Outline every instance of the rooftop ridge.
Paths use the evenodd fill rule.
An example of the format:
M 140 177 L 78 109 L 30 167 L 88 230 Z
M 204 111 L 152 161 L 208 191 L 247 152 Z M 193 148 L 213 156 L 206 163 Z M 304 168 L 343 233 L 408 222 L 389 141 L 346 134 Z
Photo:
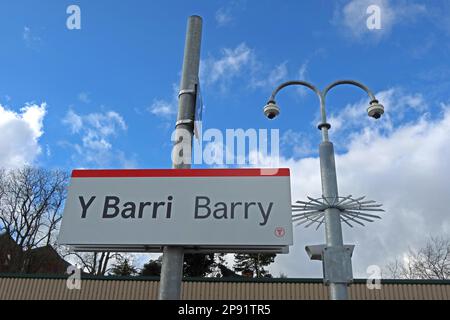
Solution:
M 323 279 L 319 278 L 256 278 L 234 277 L 230 277 L 226 278 L 184 278 L 183 282 L 233 282 L 266 283 L 323 283 Z M 161 279 L 156 276 L 105 276 L 85 275 L 81 275 L 81 280 L 116 281 L 158 281 Z M 381 284 L 394 284 L 417 285 L 450 285 L 450 280 L 444 280 L 432 279 L 428 280 L 422 279 L 381 279 Z M 5 278 L 30 279 L 67 279 L 69 275 L 25 274 L 0 274 L 0 279 Z M 366 283 L 368 279 L 354 279 L 353 283 L 357 284 Z

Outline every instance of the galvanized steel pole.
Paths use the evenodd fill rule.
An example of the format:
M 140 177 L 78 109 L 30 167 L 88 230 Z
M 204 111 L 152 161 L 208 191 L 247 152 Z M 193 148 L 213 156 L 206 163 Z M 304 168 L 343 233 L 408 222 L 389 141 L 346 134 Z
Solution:
M 175 140 L 174 149 L 187 151 L 190 155 L 182 154 L 173 154 L 173 169 L 189 169 L 191 166 L 191 158 L 192 144 L 195 116 L 196 93 L 198 82 L 202 29 L 202 19 L 198 16 L 191 16 L 188 21 L 182 74 L 180 90 L 178 115 L 176 125 Z M 163 250 L 163 256 L 159 294 L 159 300 L 179 300 L 181 297 L 181 291 L 183 271 L 184 248 L 177 246 L 166 246 Z
M 329 141 L 328 132 L 330 126 L 327 122 L 325 100 L 327 91 L 319 93 L 321 107 L 322 123 L 318 126 L 322 133 L 322 141 L 319 147 L 320 167 L 322 187 L 322 194 L 325 199 L 339 199 L 337 180 L 334 149 L 333 144 Z M 324 214 L 325 222 L 326 244 L 325 250 L 329 252 L 336 250 L 345 251 L 344 247 L 342 230 L 340 213 L 337 208 L 327 208 Z M 335 300 L 348 300 L 348 282 L 336 282 L 336 279 L 328 279 L 329 283 L 329 287 L 330 299 Z M 324 267 L 329 274 L 339 274 L 342 269 L 344 264 L 351 264 L 351 261 L 344 261 L 351 258 L 344 254 L 340 254 L 328 260 L 326 264 L 324 260 Z
M 321 122 L 318 126 L 322 134 L 322 140 L 319 151 L 320 157 L 320 165 L 322 188 L 324 204 L 326 203 L 326 208 L 324 214 L 324 218 L 326 234 L 326 243 L 319 259 L 323 261 L 324 273 L 324 281 L 329 285 L 330 298 L 333 300 L 344 300 L 348 299 L 348 286 L 353 278 L 351 266 L 351 254 L 353 249 L 349 246 L 344 246 L 343 239 L 341 221 L 341 211 L 336 204 L 339 198 L 336 171 L 334 148 L 333 144 L 329 140 L 328 130 L 332 126 L 326 122 L 326 95 L 333 88 L 340 85 L 353 85 L 358 87 L 365 91 L 369 96 L 371 100 L 368 115 L 376 119 L 380 118 L 384 111 L 384 107 L 378 103 L 373 93 L 364 85 L 358 82 L 351 80 L 340 80 L 331 84 L 321 91 L 311 84 L 304 81 L 288 81 L 278 86 L 273 92 L 267 104 L 264 108 L 264 113 L 269 119 L 273 119 L 279 114 L 280 110 L 276 103 L 275 98 L 279 91 L 289 86 L 296 85 L 304 86 L 310 89 L 316 93 L 320 100 Z M 301 217 L 297 213 L 298 220 L 306 221 L 305 216 Z M 304 207 L 305 211 L 314 209 Z M 319 220 L 316 213 L 315 220 Z M 311 259 L 318 260 L 317 257 L 313 258 Z M 319 226 L 323 222 L 318 222 Z M 322 204 L 316 200 L 315 202 Z M 316 246 L 308 246 L 311 248 Z
M 320 158 L 320 166 L 323 196 L 327 199 L 339 199 L 338 191 L 336 171 L 334 149 L 333 144 L 328 141 L 322 141 L 319 148 Z M 325 220 L 326 242 L 327 249 L 330 248 L 344 248 L 340 213 L 337 208 L 329 208 L 325 210 Z M 330 298 L 333 300 L 344 300 L 348 299 L 348 292 L 347 283 L 337 283 L 331 280 L 329 286 Z M 326 266 L 324 266 L 332 269 L 335 268 L 340 268 L 345 261 L 340 261 L 335 264 Z M 337 259 L 350 259 L 350 257 L 340 255 Z M 326 128 L 322 128 L 322 130 L 327 130 Z M 339 271 L 337 269 L 334 273 Z

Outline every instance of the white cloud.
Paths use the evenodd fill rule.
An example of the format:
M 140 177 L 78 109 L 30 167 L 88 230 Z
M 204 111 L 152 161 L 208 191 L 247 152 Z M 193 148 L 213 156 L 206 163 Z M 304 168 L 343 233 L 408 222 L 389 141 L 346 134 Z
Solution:
M 218 9 L 215 14 L 215 18 L 218 25 L 220 27 L 227 25 L 233 20 L 231 13 L 231 9 L 230 8 L 226 8 L 222 7 Z
M 300 80 L 306 80 L 308 68 L 309 61 L 305 61 L 301 66 L 298 73 L 299 79 Z
M 308 68 L 309 64 L 309 60 L 307 60 L 303 62 L 298 71 L 298 77 L 296 80 L 308 81 L 307 80 Z M 306 95 L 309 89 L 306 89 L 308 88 L 301 86 L 303 87 L 297 87 L 296 89 L 298 94 L 302 97 Z
M 289 71 L 288 73 L 287 61 L 284 62 L 278 65 L 271 71 L 270 72 L 268 76 L 259 76 L 259 80 L 256 79 L 256 78 L 251 81 L 251 86 L 255 88 L 259 87 L 264 88 L 268 88 L 273 90 L 277 86 L 282 82 L 287 80 L 288 75 Z
M 205 86 L 213 86 L 225 93 L 235 80 L 239 80 L 240 83 L 251 89 L 258 89 L 271 90 L 283 82 L 288 80 L 290 74 L 288 66 L 288 61 L 285 61 L 269 68 L 261 62 L 257 55 L 256 51 L 245 43 L 241 43 L 233 48 L 222 48 L 220 56 L 216 57 L 212 56 L 200 62 L 200 83 Z M 296 79 L 306 80 L 307 75 L 309 60 L 305 60 L 293 78 Z M 303 95 L 302 88 L 297 88 L 300 94 Z M 163 103 L 161 107 L 167 107 Z
M 259 88 L 270 91 L 273 90 L 282 83 L 289 80 L 299 80 L 308 81 L 307 77 L 308 73 L 309 60 L 305 60 L 299 67 L 297 72 L 292 72 L 288 66 L 288 61 L 284 61 L 284 62 L 277 65 L 269 71 L 265 70 L 267 68 L 263 68 L 261 63 L 255 58 L 253 63 L 253 67 L 251 71 L 251 76 L 249 79 L 250 83 L 249 86 L 254 89 Z M 308 88 L 297 86 L 294 91 L 301 97 L 305 96 L 308 92 Z
M 152 104 L 147 110 L 153 115 L 159 117 L 166 118 L 170 118 L 176 115 L 178 107 L 178 86 L 175 82 L 172 85 L 172 96 L 171 100 L 159 99 L 155 99 Z
M 356 245 L 353 261 L 355 277 L 367 277 L 366 270 L 369 265 L 378 265 L 383 268 L 389 261 L 401 256 L 411 248 L 422 246 L 430 235 L 444 235 L 450 233 L 450 218 L 448 212 L 447 199 L 450 192 L 450 172 L 447 168 L 450 161 L 450 146 L 448 142 L 450 134 L 450 105 L 443 105 L 440 115 L 434 119 L 427 115 L 417 115 L 414 120 L 402 121 L 394 115 L 388 115 L 396 112 L 394 105 L 387 108 L 387 116 L 377 121 L 367 119 L 375 124 L 362 129 L 364 121 L 352 127 L 356 134 L 336 136 L 333 127 L 329 136 L 346 144 L 346 151 L 337 155 L 336 162 L 340 195 L 366 196 L 383 204 L 386 213 L 382 214 L 383 220 L 368 224 L 365 228 L 357 227 L 353 229 L 343 226 L 345 243 Z M 324 229 L 315 230 L 295 227 L 295 243 L 289 255 L 280 255 L 272 269 L 273 274 L 286 273 L 292 277 L 321 277 L 321 263 L 309 261 L 304 249 L 304 245 L 324 243 Z M 316 156 L 298 160 L 284 158 L 280 159 L 280 167 L 291 167 L 293 201 L 305 199 L 307 195 L 317 197 L 321 195 L 319 160 Z M 394 102 L 402 100 L 397 91 L 392 89 L 384 92 Z M 362 112 L 358 119 L 365 119 L 366 101 L 358 105 Z M 345 116 L 337 115 L 343 119 L 356 119 L 356 115 Z M 420 105 L 417 103 L 403 106 L 406 108 Z M 382 122 L 391 122 L 387 127 Z M 406 97 L 405 101 L 416 101 Z M 420 93 L 412 96 L 420 98 Z
M 369 105 L 369 98 L 363 99 L 356 103 L 347 105 L 342 110 L 338 110 L 338 114 L 332 111 L 328 121 L 332 126 L 334 134 L 349 134 L 352 129 L 363 126 L 373 130 L 388 132 L 392 131 L 394 127 L 394 123 L 404 120 L 407 116 L 411 118 L 427 111 L 428 105 L 422 94 L 418 93 L 405 93 L 401 88 L 393 88 L 380 92 L 376 94 L 377 99 L 382 103 L 385 108 L 385 115 L 382 121 L 375 121 L 367 116 L 367 109 Z
M 22 37 L 27 47 L 31 48 L 32 49 L 38 49 L 42 41 L 42 39 L 33 32 L 32 31 L 29 27 L 25 26 L 23 30 Z
M 155 100 L 151 106 L 150 111 L 153 115 L 165 117 L 170 116 L 176 114 L 176 111 L 174 103 L 166 101 L 167 100 Z
M 78 94 L 78 100 L 86 104 L 89 104 L 91 101 L 89 97 L 89 94 L 85 92 L 82 92 Z
M 119 161 L 122 165 L 130 166 L 129 161 L 125 157 L 122 151 L 118 150 L 113 150 L 113 146 L 112 141 L 119 133 L 127 130 L 127 126 L 121 115 L 114 111 L 109 111 L 102 113 L 92 113 L 85 115 L 78 115 L 73 110 L 69 110 L 66 116 L 63 120 L 64 124 L 70 127 L 72 134 L 76 134 L 80 136 L 81 142 L 73 145 L 76 152 L 76 160 L 89 164 L 94 164 L 100 166 L 108 166 L 114 161 Z
M 27 42 L 28 41 L 30 40 L 31 35 L 31 31 L 29 27 L 24 27 L 23 34 L 22 33 L 23 40 Z
M 220 57 L 216 58 L 212 57 L 201 61 L 200 74 L 201 83 L 207 85 L 219 84 L 222 90 L 225 90 L 229 83 L 232 79 L 244 74 L 244 71 L 252 70 L 256 62 L 255 58 L 254 51 L 243 42 L 234 48 L 223 48 Z
M 215 19 L 218 27 L 228 26 L 235 21 L 238 14 L 243 12 L 246 8 L 246 0 L 228 0 L 224 5 L 217 10 L 215 14 Z
M 24 165 L 31 164 L 41 152 L 41 147 L 39 144 L 39 139 L 43 134 L 43 122 L 46 112 L 46 103 L 40 105 L 32 104 L 27 105 L 21 109 L 19 114 L 0 105 L 0 130 L 2 133 L 0 137 L 0 167 L 9 168 L 19 167 Z
M 362 39 L 369 35 L 380 39 L 384 36 L 387 36 L 396 25 L 413 22 L 415 18 L 427 12 L 425 4 L 418 4 L 411 1 L 400 1 L 392 2 L 388 0 L 352 0 L 341 8 L 338 8 L 332 22 L 335 25 L 343 26 L 345 30 L 345 34 L 351 36 L 356 39 Z M 367 12 L 367 8 L 372 5 L 377 5 L 381 11 L 381 29 L 376 29 L 370 30 L 367 26 L 367 20 L 370 15 Z
M 126 130 L 127 128 L 124 120 L 121 115 L 114 111 L 110 111 L 103 113 L 93 113 L 89 114 L 84 117 L 87 124 L 89 125 L 103 137 L 107 137 L 113 135 L 115 135 L 117 130 Z
M 280 138 L 280 145 L 282 154 L 286 154 L 286 149 L 289 149 L 291 154 L 294 159 L 298 159 L 298 158 L 310 155 L 317 151 L 312 148 L 310 138 L 306 134 L 289 129 L 289 130 L 285 131 Z
M 70 126 L 72 134 L 73 133 L 78 133 L 81 129 L 83 124 L 82 117 L 77 114 L 72 110 L 69 110 L 64 119 L 63 120 L 63 124 Z

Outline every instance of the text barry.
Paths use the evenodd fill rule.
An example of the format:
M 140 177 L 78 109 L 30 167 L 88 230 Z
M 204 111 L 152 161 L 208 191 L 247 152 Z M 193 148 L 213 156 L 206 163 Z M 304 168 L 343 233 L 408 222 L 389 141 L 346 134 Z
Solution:
M 274 203 L 272 202 L 265 204 L 261 202 L 212 202 L 210 198 L 206 196 L 195 196 L 193 215 L 194 213 L 194 219 L 206 219 L 211 218 L 219 220 L 226 219 L 249 219 L 249 217 L 255 215 L 259 216 L 259 225 L 266 226 L 273 208 Z M 168 219 L 172 219 L 172 208 L 175 201 L 174 197 L 169 196 L 166 201 L 147 202 L 149 201 L 138 202 L 128 201 L 122 202 L 120 198 L 116 196 L 106 196 L 103 201 L 102 218 L 107 219 L 119 218 L 126 219 L 141 219 L 145 217 L 156 219 L 160 217 Z M 79 200 L 81 211 L 81 218 L 86 219 L 88 215 L 88 211 L 94 211 L 89 209 L 96 200 L 96 195 L 88 198 L 79 195 Z

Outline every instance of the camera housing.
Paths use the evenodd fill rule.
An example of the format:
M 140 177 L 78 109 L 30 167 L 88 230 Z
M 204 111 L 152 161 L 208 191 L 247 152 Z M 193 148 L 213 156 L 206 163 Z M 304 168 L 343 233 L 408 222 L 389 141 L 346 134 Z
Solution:
M 273 119 L 279 115 L 280 111 L 280 109 L 275 102 L 276 101 L 269 101 L 265 107 L 264 108 L 264 113 L 267 118 L 272 119 Z
M 370 106 L 367 111 L 368 112 L 368 116 L 373 118 L 375 119 L 379 119 L 384 113 L 384 106 L 379 103 L 378 100 L 374 100 L 370 102 Z

